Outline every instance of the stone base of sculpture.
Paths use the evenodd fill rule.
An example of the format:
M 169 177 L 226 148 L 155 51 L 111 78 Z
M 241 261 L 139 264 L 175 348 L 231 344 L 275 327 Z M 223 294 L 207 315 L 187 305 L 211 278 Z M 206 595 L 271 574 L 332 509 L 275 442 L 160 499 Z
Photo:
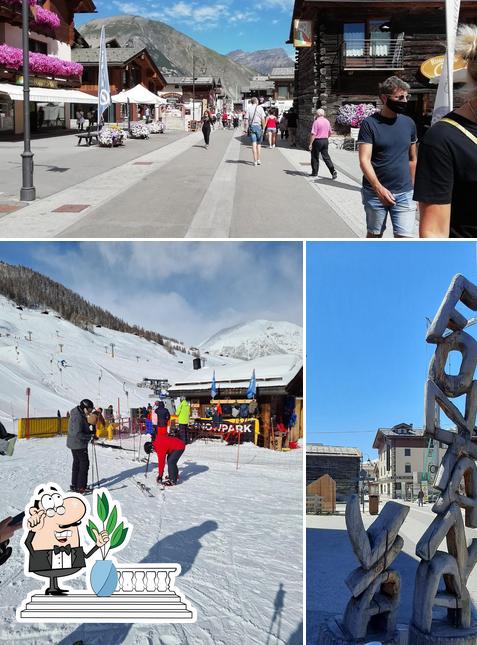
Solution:
M 318 645 L 361 645 L 373 641 L 379 642 L 383 645 L 399 645 L 400 639 L 398 630 L 391 637 L 383 632 L 378 632 L 374 633 L 370 630 L 365 639 L 355 639 L 347 633 L 344 627 L 340 616 L 336 616 L 334 619 L 330 619 L 325 623 L 320 626 L 316 643 Z
M 477 645 L 477 625 L 468 629 L 458 628 L 454 628 L 445 620 L 434 620 L 432 624 L 432 630 L 430 634 L 424 634 L 411 623 L 409 631 L 408 645 Z

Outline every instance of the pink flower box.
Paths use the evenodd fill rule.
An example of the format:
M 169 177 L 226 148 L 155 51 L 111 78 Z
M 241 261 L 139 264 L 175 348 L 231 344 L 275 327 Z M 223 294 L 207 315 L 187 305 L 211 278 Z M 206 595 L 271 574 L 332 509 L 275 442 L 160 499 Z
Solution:
M 81 77 L 83 70 L 83 66 L 78 63 L 62 60 L 55 57 L 39 53 L 35 53 L 29 52 L 29 68 L 31 73 L 34 73 L 58 77 L 77 78 Z M 15 48 L 5 45 L 0 45 L 0 65 L 8 69 L 19 70 L 23 64 L 23 53 L 21 49 Z
M 52 29 L 57 29 L 60 25 L 60 19 L 56 13 L 45 9 L 41 6 L 37 4 L 37 0 L 29 0 L 29 5 L 32 7 L 36 7 L 35 15 L 31 15 L 33 20 L 36 24 L 46 26 Z M 22 0 L 0 0 L 0 4 L 5 4 L 11 6 L 18 6 L 21 10 Z

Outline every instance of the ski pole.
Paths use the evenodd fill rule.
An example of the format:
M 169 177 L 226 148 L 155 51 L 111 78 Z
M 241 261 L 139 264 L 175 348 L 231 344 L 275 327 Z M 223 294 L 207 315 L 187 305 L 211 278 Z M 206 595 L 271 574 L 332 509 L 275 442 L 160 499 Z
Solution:
M 151 452 L 148 452 L 147 462 L 146 463 L 145 478 L 147 478 L 148 469 L 150 457 Z
M 96 447 L 93 441 L 93 453 L 96 470 L 96 476 L 97 488 L 99 488 L 100 484 L 98 464 L 97 460 Z

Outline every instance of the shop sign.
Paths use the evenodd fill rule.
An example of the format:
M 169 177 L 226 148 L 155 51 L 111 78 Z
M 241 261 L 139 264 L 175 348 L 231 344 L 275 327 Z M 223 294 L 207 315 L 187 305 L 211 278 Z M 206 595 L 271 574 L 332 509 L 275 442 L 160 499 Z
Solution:
M 35 87 L 54 89 L 58 89 L 58 83 L 56 80 L 43 78 L 30 77 L 30 86 Z M 23 85 L 23 81 L 24 77 L 19 75 L 16 79 L 16 85 Z
M 203 431 L 222 433 L 226 433 L 232 431 L 243 433 L 258 433 L 259 425 L 258 419 L 252 418 L 254 419 L 240 420 L 231 420 L 227 419 L 223 420 L 219 423 L 214 423 L 209 419 L 198 419 L 194 420 L 194 428 Z
M 419 68 L 422 75 L 429 79 L 433 79 L 438 77 L 442 74 L 445 57 L 444 55 L 439 55 L 424 61 Z M 466 61 L 459 55 L 454 56 L 454 65 L 453 70 L 458 71 L 466 68 L 467 66 Z
M 312 47 L 312 20 L 307 20 L 295 19 L 294 22 L 294 44 L 293 42 L 295 48 L 307 48 Z

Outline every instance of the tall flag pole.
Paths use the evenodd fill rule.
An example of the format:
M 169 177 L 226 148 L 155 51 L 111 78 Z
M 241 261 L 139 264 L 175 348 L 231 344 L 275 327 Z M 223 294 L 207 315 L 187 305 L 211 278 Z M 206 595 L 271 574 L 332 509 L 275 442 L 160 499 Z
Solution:
M 213 376 L 213 377 L 211 385 L 211 398 L 214 400 L 217 394 L 217 390 L 215 374 L 215 370 L 214 369 Z
M 455 43 L 458 25 L 460 6 L 460 0 L 445 0 L 446 22 L 446 38 L 447 42 L 446 53 L 442 73 L 440 77 L 433 111 L 432 120 L 433 124 L 441 119 L 446 114 L 453 109 L 453 83 L 454 69 Z
M 255 397 L 256 391 L 256 380 L 255 369 L 254 369 L 249 383 L 247 391 L 247 395 L 246 395 L 248 399 L 252 399 Z
M 99 63 L 98 94 L 98 115 L 97 120 L 99 125 L 103 113 L 111 104 L 111 100 L 109 80 L 107 58 L 107 54 L 105 38 L 105 29 L 103 25 L 101 31 L 100 40 Z

